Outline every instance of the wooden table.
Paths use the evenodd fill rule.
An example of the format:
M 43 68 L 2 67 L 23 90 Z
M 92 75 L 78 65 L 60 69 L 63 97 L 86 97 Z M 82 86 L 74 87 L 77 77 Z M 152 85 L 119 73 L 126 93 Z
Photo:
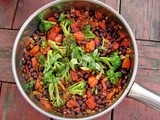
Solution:
M 18 90 L 12 75 L 11 66 L 11 54 L 13 43 L 15 39 L 16 35 L 22 24 L 32 13 L 40 7 L 53 0 L 0 0 L 0 119 L 3 120 L 47 120 L 51 119 L 47 117 L 38 112 L 31 107 L 22 96 Z M 139 62 L 138 73 L 136 79 L 137 83 L 142 84 L 147 87 L 155 91 L 160 93 L 160 0 L 100 0 L 113 7 L 117 11 L 124 17 L 131 27 L 135 35 L 137 41 L 139 53 Z M 96 120 L 158 120 L 159 118 L 160 112 L 157 111 L 141 103 L 129 98 L 125 98 L 116 108 L 109 113 Z

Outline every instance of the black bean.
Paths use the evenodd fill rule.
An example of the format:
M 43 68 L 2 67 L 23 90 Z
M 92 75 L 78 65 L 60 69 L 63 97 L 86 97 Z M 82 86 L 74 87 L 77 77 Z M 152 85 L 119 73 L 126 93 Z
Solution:
M 99 32 L 100 29 L 97 25 L 96 30 L 98 30 Z
M 99 98 L 97 101 L 97 104 L 101 104 L 102 102 L 101 98 L 100 100 Z
M 95 35 L 99 37 L 100 36 L 98 31 L 95 31 Z
M 95 110 L 98 111 L 100 109 L 97 107 L 95 107 Z
M 121 69 L 120 72 L 125 75 L 126 73 L 127 75 L 127 71 L 125 69 Z
M 79 105 L 82 105 L 84 103 L 82 102 L 84 101 L 80 100 L 78 101 Z
M 31 59 L 34 55 L 32 54 L 30 54 Z
M 124 56 L 126 54 L 126 50 L 127 49 L 123 48 L 122 53 Z
M 57 19 L 59 18 L 59 14 L 57 12 L 53 14 L 53 16 L 56 20 Z
M 113 33 L 113 29 L 111 27 L 107 27 L 109 28 L 107 29 L 109 33 Z
M 122 51 L 123 49 L 123 47 L 119 47 L 119 51 Z
M 29 79 L 29 75 L 28 77 L 27 73 L 24 77 L 26 81 Z
M 122 85 L 124 85 L 127 81 L 128 80 L 124 79 L 122 81 Z
M 89 87 L 88 83 L 87 85 L 86 83 L 86 89 L 90 88 Z
M 89 75 L 88 73 L 86 74 L 85 74 L 84 78 L 87 79 L 88 79 Z
M 87 101 L 86 100 L 86 98 L 83 98 L 83 102 Z
M 34 73 L 31 73 L 33 78 L 36 79 L 38 76 L 36 72 L 32 72 Z
M 80 77 L 83 77 L 83 73 L 79 72 L 78 73 L 77 75 Z
M 95 26 L 93 29 L 92 27 L 92 31 L 95 32 L 96 30 Z
M 27 62 L 30 61 L 30 57 L 28 55 L 26 58 Z
M 83 111 L 86 107 L 85 103 L 83 103 L 81 108 Z
M 32 67 L 30 70 L 31 73 L 34 71 Z
M 106 97 L 106 96 L 102 94 L 100 98 L 103 99 Z
M 99 55 L 103 57 L 107 55 L 108 51 L 105 50 Z
M 100 37 L 104 37 L 104 33 L 101 32 L 99 35 Z
M 99 97 L 97 96 L 95 96 L 95 100 L 99 100 Z
M 76 17 L 75 13 L 72 12 L 70 15 L 73 19 L 74 18 Z
M 45 89 L 43 92 L 44 95 L 47 95 L 47 91 Z
M 32 68 L 31 64 L 29 64 L 28 67 L 30 70 Z
M 124 78 L 127 80 L 128 78 L 128 76 L 126 74 Z

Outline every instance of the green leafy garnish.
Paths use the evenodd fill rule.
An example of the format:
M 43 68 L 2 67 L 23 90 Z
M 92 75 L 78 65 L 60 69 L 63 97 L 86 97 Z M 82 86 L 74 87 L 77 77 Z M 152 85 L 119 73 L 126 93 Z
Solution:
M 68 19 L 65 19 L 61 21 L 60 24 L 61 27 L 64 34 L 65 38 L 68 38 L 73 35 L 71 33 L 70 30 L 71 29 L 70 26 L 72 22 L 72 21 Z
M 45 36 L 43 36 L 44 37 L 41 37 L 40 42 L 40 46 L 43 50 L 44 49 L 48 46 L 48 43 Z
M 110 69 L 106 72 L 107 77 L 111 82 L 113 84 L 117 84 L 118 82 L 118 78 L 120 78 L 122 74 L 120 73 L 122 72 L 114 72 L 116 71 L 112 68 Z
M 27 83 L 26 82 L 26 86 L 29 90 L 33 90 L 34 86 L 36 82 L 35 81 L 31 81 Z
M 46 61 L 46 60 L 45 56 L 41 53 L 40 53 L 37 58 L 37 61 L 42 65 L 44 65 Z
M 86 87 L 86 82 L 83 80 L 81 80 L 81 81 L 74 84 L 68 88 L 69 92 L 72 94 L 77 95 L 75 94 L 82 96 L 84 95 L 86 90 L 85 85 Z
M 87 24 L 87 25 L 84 26 L 82 30 L 83 33 L 85 37 L 85 39 L 89 39 L 97 37 L 96 36 L 91 30 L 91 26 Z
M 45 20 L 41 20 L 40 25 L 39 23 L 39 28 L 41 32 L 46 32 L 57 23 Z
M 63 13 L 61 13 L 59 18 L 58 21 L 61 21 L 65 19 L 66 15 Z

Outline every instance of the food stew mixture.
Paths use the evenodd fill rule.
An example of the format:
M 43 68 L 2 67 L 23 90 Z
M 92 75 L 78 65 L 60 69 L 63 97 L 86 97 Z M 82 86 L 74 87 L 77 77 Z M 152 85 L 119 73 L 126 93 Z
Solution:
M 45 110 L 65 116 L 74 117 L 91 115 L 102 111 L 113 103 L 123 92 L 128 82 L 128 77 L 130 73 L 131 62 L 131 58 L 133 54 L 133 50 L 132 50 L 129 36 L 125 33 L 121 32 L 125 29 L 118 24 L 112 21 L 109 16 L 102 13 L 99 9 L 95 11 L 72 9 L 61 12 L 53 12 L 51 16 L 45 19 L 41 19 L 41 20 L 35 31 L 25 43 L 24 55 L 22 59 L 24 80 L 26 88 L 30 91 L 30 94 L 34 96 Z

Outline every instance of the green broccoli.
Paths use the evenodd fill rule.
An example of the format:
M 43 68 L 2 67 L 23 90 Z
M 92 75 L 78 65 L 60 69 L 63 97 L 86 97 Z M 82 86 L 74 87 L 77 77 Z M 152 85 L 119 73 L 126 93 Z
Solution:
M 55 98 L 53 102 L 53 106 L 55 107 L 59 107 L 65 104 L 64 100 L 60 97 L 59 90 L 56 82 L 54 85 L 55 90 L 56 94 L 55 92 Z
M 90 27 L 91 29 L 91 26 L 87 24 L 87 25 L 84 26 L 82 30 L 83 33 L 85 37 L 85 39 L 89 39 L 94 38 L 97 36 L 91 31 Z
M 35 81 L 31 81 L 27 83 L 26 86 L 29 90 L 32 90 L 33 89 L 36 82 Z
M 45 20 L 41 20 L 40 25 L 39 23 L 39 28 L 41 32 L 46 32 L 57 23 Z
M 86 88 L 85 89 L 86 85 L 86 82 L 83 80 L 81 80 L 81 81 L 74 84 L 68 88 L 68 89 L 70 93 L 75 95 L 76 94 L 82 96 L 86 93 L 85 92 Z
M 66 15 L 63 13 L 61 13 L 59 18 L 58 21 L 61 21 L 65 19 Z
M 70 24 L 71 26 L 72 21 L 68 19 L 65 19 L 61 21 L 60 24 L 61 27 L 64 34 L 65 38 L 69 38 L 71 35 L 70 28 Z
M 110 57 L 99 57 L 99 60 L 108 65 L 109 68 L 112 68 L 117 69 L 121 64 L 121 60 L 117 52 L 114 52 L 112 56 Z
M 40 38 L 40 47 L 43 49 L 45 49 L 48 45 L 47 41 L 45 36 L 44 36 Z
M 110 69 L 106 72 L 107 77 L 110 81 L 112 84 L 117 84 L 118 82 L 118 78 L 121 77 L 122 73 L 121 75 L 121 72 L 114 72 L 116 71 L 112 68 Z
M 44 65 L 46 60 L 45 56 L 41 53 L 40 53 L 37 58 L 37 61 L 42 65 Z
M 63 46 L 59 46 L 56 44 L 57 43 L 51 40 L 48 40 L 48 42 L 49 46 L 58 52 L 63 56 L 65 56 L 67 52 L 67 47 Z
M 62 83 L 61 82 L 59 77 L 55 77 L 53 72 L 52 71 L 51 69 L 49 72 L 48 70 L 48 72 L 44 74 L 44 77 L 43 82 L 50 84 L 48 86 L 48 87 L 50 98 L 51 101 L 52 99 L 53 103 L 54 108 L 55 107 L 59 107 L 63 105 L 64 105 L 65 102 L 63 100 L 60 96 L 59 93 L 58 85 L 64 90 L 65 89 Z M 55 94 L 54 96 L 54 92 L 55 90 Z
M 110 57 L 99 57 L 98 59 L 104 63 L 108 65 L 109 69 L 110 70 L 107 70 L 106 74 L 108 79 L 110 80 L 112 84 L 116 84 L 118 82 L 118 78 L 121 77 L 122 73 L 121 75 L 121 72 L 115 72 L 118 67 L 120 67 L 121 63 L 121 60 L 117 52 L 114 52 L 112 56 Z

